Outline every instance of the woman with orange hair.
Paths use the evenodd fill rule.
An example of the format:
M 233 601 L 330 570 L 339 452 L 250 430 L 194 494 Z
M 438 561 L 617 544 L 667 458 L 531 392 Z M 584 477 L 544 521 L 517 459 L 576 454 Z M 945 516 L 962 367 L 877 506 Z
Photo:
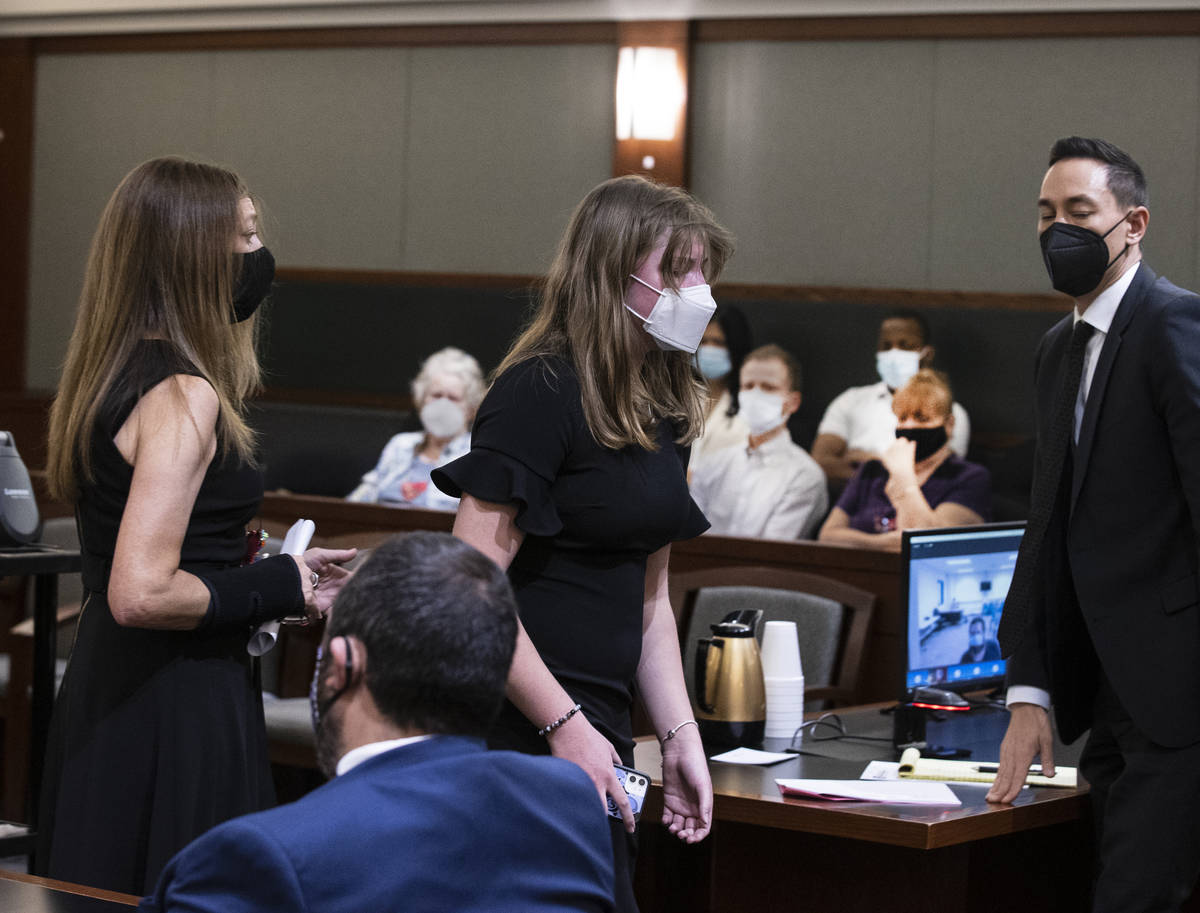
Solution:
M 819 540 L 894 551 L 900 550 L 902 530 L 978 524 L 990 518 L 991 485 L 988 470 L 952 454 L 948 440 L 954 426 L 953 395 L 945 375 L 931 369 L 922 369 L 894 394 L 893 409 L 897 417 L 896 439 L 880 460 L 866 461 L 852 477 L 820 531 Z

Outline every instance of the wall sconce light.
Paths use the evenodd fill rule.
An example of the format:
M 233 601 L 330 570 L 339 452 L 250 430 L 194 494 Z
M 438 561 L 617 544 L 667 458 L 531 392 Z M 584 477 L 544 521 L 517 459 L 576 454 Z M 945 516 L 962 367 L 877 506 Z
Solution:
M 619 52 L 616 88 L 616 140 L 675 140 L 686 94 L 678 53 L 675 48 L 656 47 L 622 47 Z

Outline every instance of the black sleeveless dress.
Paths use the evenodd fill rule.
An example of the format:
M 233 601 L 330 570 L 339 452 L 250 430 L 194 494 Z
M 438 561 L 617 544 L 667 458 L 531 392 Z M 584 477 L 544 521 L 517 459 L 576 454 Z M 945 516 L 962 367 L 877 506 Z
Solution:
M 166 862 L 187 843 L 221 821 L 274 805 L 257 665 L 246 652 L 248 630 L 166 631 L 121 627 L 111 615 L 104 592 L 133 472 L 112 440 L 144 392 L 171 374 L 198 374 L 167 342 L 148 340 L 139 345 L 121 388 L 102 407 L 92 445 L 95 482 L 82 486 L 77 511 L 84 562 L 84 604 L 72 653 L 55 707 L 47 753 L 39 826 L 38 869 L 51 877 L 133 894 L 149 894 Z M 218 452 L 199 490 L 182 547 L 181 568 L 190 571 L 238 566 L 245 555 L 245 524 L 256 514 L 263 490 L 260 473 L 242 462 L 222 460 Z

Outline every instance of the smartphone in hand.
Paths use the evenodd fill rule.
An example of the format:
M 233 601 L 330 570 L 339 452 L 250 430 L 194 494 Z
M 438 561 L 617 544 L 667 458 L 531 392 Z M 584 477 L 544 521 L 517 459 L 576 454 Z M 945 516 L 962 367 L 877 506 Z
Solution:
M 628 798 L 635 822 L 639 820 L 645 797 L 651 780 L 648 775 L 632 768 L 619 765 L 614 765 L 616 776 L 621 783 Z M 608 815 L 617 819 L 621 819 L 621 813 L 613 798 L 607 796 Z

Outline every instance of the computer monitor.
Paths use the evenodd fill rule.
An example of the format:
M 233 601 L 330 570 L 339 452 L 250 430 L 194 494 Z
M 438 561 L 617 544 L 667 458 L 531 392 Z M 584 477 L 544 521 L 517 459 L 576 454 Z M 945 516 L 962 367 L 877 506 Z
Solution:
M 954 691 L 980 690 L 1002 682 L 1006 664 L 1001 657 L 997 636 L 1003 606 L 1013 573 L 1025 523 L 999 523 L 976 526 L 905 531 L 901 537 L 907 624 L 905 690 L 924 685 L 932 685 Z

